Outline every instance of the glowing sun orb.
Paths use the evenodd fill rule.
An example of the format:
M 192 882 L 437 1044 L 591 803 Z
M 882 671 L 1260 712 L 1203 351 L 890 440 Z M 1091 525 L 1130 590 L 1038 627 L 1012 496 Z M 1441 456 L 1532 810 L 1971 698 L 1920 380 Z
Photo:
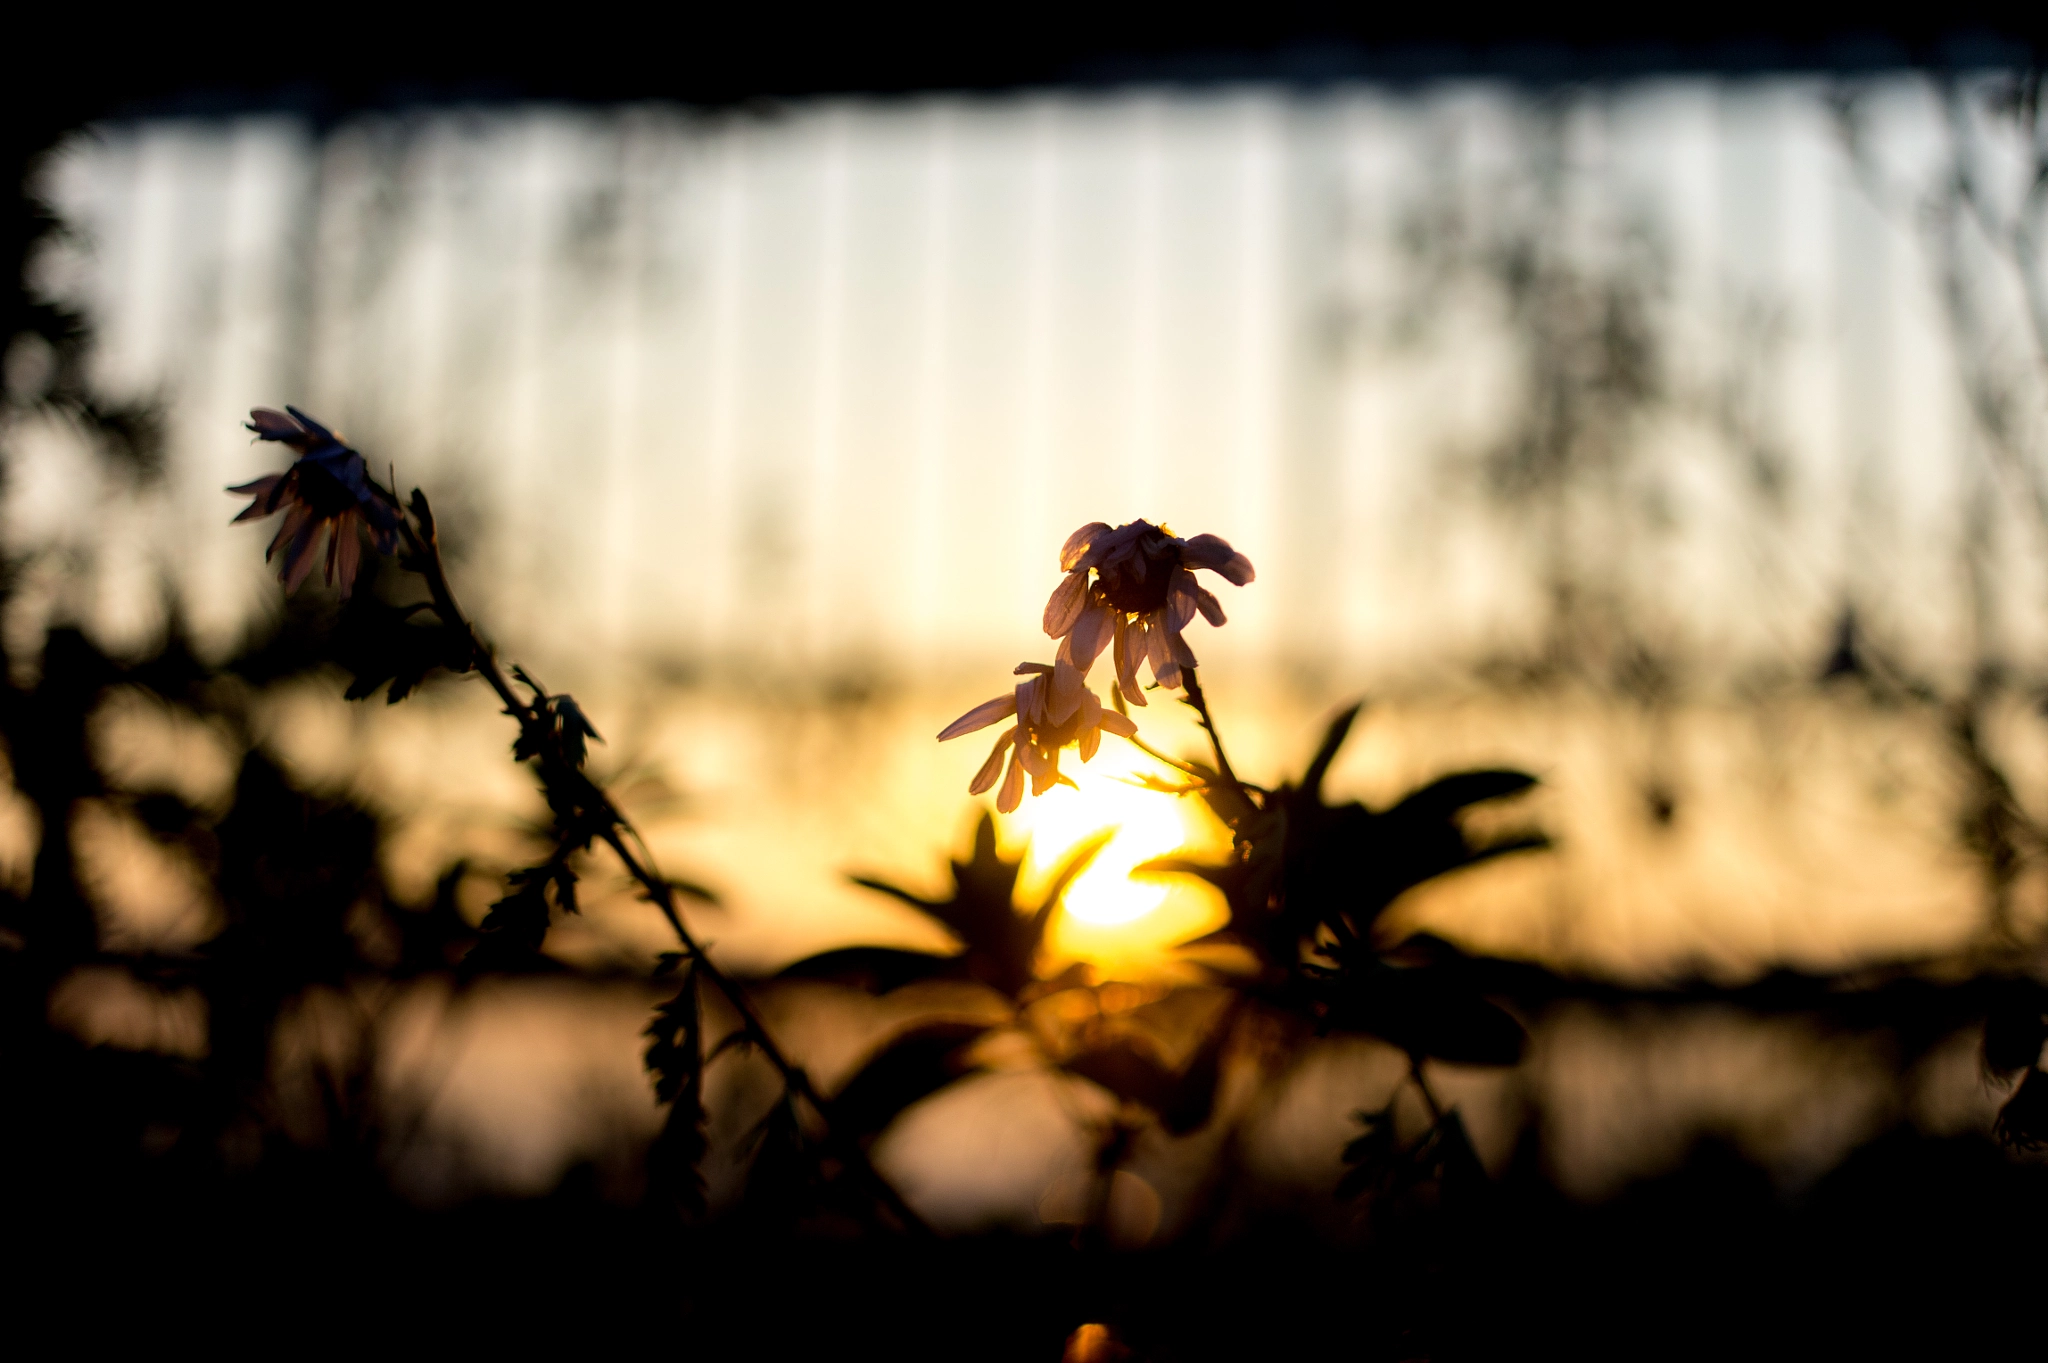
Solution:
M 1114 834 L 1066 890 L 1063 913 L 1079 923 L 1103 927 L 1135 923 L 1160 908 L 1174 888 L 1169 878 L 1131 876 L 1132 870 L 1145 862 L 1175 854 L 1208 855 L 1214 840 L 1214 821 L 1198 800 L 1178 797 L 1127 783 L 1134 771 L 1159 769 L 1142 757 L 1115 752 L 1107 743 L 1091 764 L 1062 763 L 1078 788 L 1057 787 L 1044 796 L 1027 799 L 1011 821 L 1011 834 L 1030 838 L 1025 877 L 1042 885 L 1081 842 L 1108 829 Z

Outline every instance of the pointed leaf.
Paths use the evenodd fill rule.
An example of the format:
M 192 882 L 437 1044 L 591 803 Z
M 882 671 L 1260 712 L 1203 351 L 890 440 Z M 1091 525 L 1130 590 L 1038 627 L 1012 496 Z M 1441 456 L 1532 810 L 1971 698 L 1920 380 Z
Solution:
M 1364 703 L 1359 702 L 1340 712 L 1332 721 L 1320 746 L 1303 777 L 1299 788 L 1311 798 L 1320 802 L 1322 784 L 1334 759 L 1345 740 Z
M 957 1059 L 963 1047 L 988 1030 L 980 1024 L 943 1022 L 914 1028 L 892 1039 L 863 1065 L 829 1102 L 830 1116 L 834 1132 L 864 1140 L 879 1133 L 906 1108 L 953 1082 L 965 1072 Z
M 911 982 L 961 973 L 958 967 L 959 958 L 894 948 L 853 947 L 824 952 L 798 961 L 778 972 L 776 978 L 826 980 L 850 985 L 879 995 Z

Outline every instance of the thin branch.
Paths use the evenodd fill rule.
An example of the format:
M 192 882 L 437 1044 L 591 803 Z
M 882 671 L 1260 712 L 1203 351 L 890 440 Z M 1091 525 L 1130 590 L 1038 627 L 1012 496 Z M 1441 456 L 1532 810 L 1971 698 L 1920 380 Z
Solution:
M 1251 799 L 1243 783 L 1239 780 L 1224 751 L 1218 731 L 1193 666 L 1181 668 L 1181 673 L 1186 703 L 1196 710 L 1202 726 L 1208 735 L 1217 761 L 1219 773 L 1245 803 L 1256 810 L 1257 806 Z
M 842 1135 L 833 1122 L 832 1104 L 816 1091 L 804 1070 L 789 1059 L 770 1034 L 741 987 L 708 957 L 682 920 L 671 883 L 656 870 L 644 839 L 597 784 L 557 750 L 540 694 L 531 702 L 520 699 L 496 658 L 457 603 L 445 573 L 430 512 L 424 497 L 416 493 L 412 516 L 400 514 L 400 530 L 444 622 L 466 639 L 473 663 L 525 731 L 530 745 L 539 753 L 543 783 L 568 794 L 588 824 L 602 825 L 601 837 L 656 906 L 699 971 L 733 1006 L 747 1039 L 776 1070 L 789 1093 L 805 1101 L 819 1117 L 825 1149 L 841 1160 L 906 1230 L 929 1237 L 931 1229 L 874 1166 L 857 1142 Z M 394 494 L 378 489 L 393 506 L 399 505 Z M 637 855 L 625 840 L 629 835 L 642 851 Z
M 1126 741 L 1156 760 L 1200 781 L 1204 779 L 1204 774 L 1200 769 L 1189 763 L 1172 757 L 1146 743 L 1140 736 L 1133 734 L 1126 736 Z

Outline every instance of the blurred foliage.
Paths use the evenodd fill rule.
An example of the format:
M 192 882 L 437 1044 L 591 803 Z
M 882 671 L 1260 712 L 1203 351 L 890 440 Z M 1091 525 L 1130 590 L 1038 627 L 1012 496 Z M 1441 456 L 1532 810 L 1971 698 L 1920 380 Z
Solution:
M 922 979 L 972 980 L 1003 996 L 1011 1020 L 982 1027 L 911 1028 L 875 1050 L 842 1091 L 866 1112 L 863 1129 L 896 1112 L 875 1102 L 884 1093 L 898 1111 L 976 1070 L 988 1034 L 1023 1035 L 1049 1068 L 1108 1092 L 1117 1111 L 1098 1131 L 1098 1180 L 1108 1180 L 1143 1125 L 1181 1136 L 1206 1126 L 1216 1111 L 1226 1052 L 1251 1008 L 1306 1025 L 1308 1035 L 1353 1031 L 1387 1039 L 1411 1058 L 1413 1082 L 1429 1096 L 1423 1061 L 1509 1066 L 1520 1059 L 1525 1038 L 1519 1021 L 1488 997 L 1481 976 L 1448 944 L 1420 937 L 1383 950 L 1374 924 L 1400 894 L 1430 879 L 1512 852 L 1542 849 L 1548 840 L 1531 830 L 1475 842 L 1459 819 L 1470 806 L 1524 793 L 1534 778 L 1511 770 L 1456 773 L 1431 783 L 1384 810 L 1323 801 L 1322 783 L 1360 708 L 1337 715 L 1300 783 L 1264 790 L 1243 785 L 1196 761 L 1180 764 L 1193 779 L 1182 793 L 1204 799 L 1234 833 L 1232 857 L 1215 866 L 1172 858 L 1147 863 L 1138 873 L 1195 874 L 1223 892 L 1230 921 L 1189 946 L 1228 943 L 1244 949 L 1255 963 L 1249 976 L 1211 968 L 1216 985 L 1151 992 L 1113 981 L 1094 984 L 1084 966 L 1045 976 L 1037 955 L 1060 893 L 1100 844 L 1084 845 L 1060 868 L 1040 902 L 1020 909 L 1013 902 L 1019 862 L 999 856 L 993 819 L 983 815 L 969 860 L 953 862 L 954 896 L 936 903 L 880 881 L 857 879 L 940 922 L 963 943 L 952 956 L 874 947 L 844 948 L 796 962 L 784 978 L 828 979 L 885 994 Z M 1404 1164 L 1408 1183 L 1478 1168 L 1455 1112 L 1442 1112 L 1431 1095 L 1431 1128 L 1410 1146 L 1385 1145 L 1383 1155 Z M 1367 1186 L 1347 1176 L 1347 1193 Z

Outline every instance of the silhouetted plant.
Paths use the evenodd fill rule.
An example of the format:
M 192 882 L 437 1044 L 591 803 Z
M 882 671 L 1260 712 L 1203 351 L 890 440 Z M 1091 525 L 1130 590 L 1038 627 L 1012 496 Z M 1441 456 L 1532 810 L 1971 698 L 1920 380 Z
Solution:
M 1220 627 L 1224 611 L 1190 571 L 1206 567 L 1240 586 L 1254 580 L 1251 562 L 1213 535 L 1186 540 L 1139 520 L 1115 529 L 1098 522 L 1076 531 L 1060 552 L 1063 578 L 1045 610 L 1043 629 L 1061 642 L 1055 664 L 1020 664 L 1016 693 L 980 705 L 940 733 L 941 741 L 1016 717 L 969 785 L 978 795 L 1003 780 L 998 809 L 1017 807 L 1028 775 L 1033 795 L 1063 781 L 1058 753 L 1069 744 L 1091 759 L 1104 731 L 1120 734 L 1179 775 L 1145 778 L 1164 797 L 1202 798 L 1233 835 L 1229 859 L 1212 864 L 1167 857 L 1138 870 L 1198 875 L 1223 893 L 1230 916 L 1225 926 L 1189 945 L 1227 942 L 1245 949 L 1255 964 L 1249 978 L 1213 971 L 1237 995 L 1175 1064 L 1144 1014 L 1148 1004 L 1108 1008 L 1098 996 L 1077 1023 L 1061 1024 L 1036 1003 L 1089 987 L 1078 970 L 1040 981 L 1033 959 L 1060 890 L 1077 867 L 1071 860 L 1042 904 L 1020 911 L 1012 902 L 1017 865 L 998 857 L 993 822 L 983 816 L 971 861 L 954 863 L 956 896 L 936 905 L 886 883 L 860 880 L 937 919 L 961 938 L 964 950 L 950 957 L 873 947 L 847 948 L 798 962 L 785 974 L 833 978 L 884 992 L 921 978 L 976 978 L 1001 993 L 1049 1066 L 1105 1088 L 1123 1106 L 1100 1130 L 1096 1170 L 1102 1198 L 1136 1131 L 1133 1112 L 1177 1135 L 1201 1127 L 1214 1111 L 1223 1051 L 1246 1002 L 1296 1016 L 1318 1032 L 1362 1032 L 1400 1047 L 1432 1119 L 1428 1131 L 1405 1147 L 1392 1141 L 1391 1108 L 1345 1153 L 1356 1167 L 1341 1190 L 1460 1180 L 1479 1167 L 1458 1114 L 1441 1106 L 1422 1071 L 1426 1059 L 1502 1066 L 1519 1061 L 1525 1037 L 1518 1021 L 1488 999 L 1464 956 L 1433 938 L 1416 937 L 1389 951 L 1378 939 L 1376 924 L 1395 898 L 1424 881 L 1497 856 L 1549 845 L 1533 830 L 1474 842 L 1459 819 L 1473 805 L 1523 793 L 1535 778 L 1502 770 L 1459 772 L 1422 787 L 1386 810 L 1325 802 L 1321 787 L 1360 707 L 1337 715 L 1300 783 L 1265 788 L 1243 781 L 1232 768 L 1182 632 L 1197 613 Z M 846 1088 L 885 1090 L 906 1106 L 960 1074 L 963 1053 L 913 1033 L 877 1054 Z M 1141 739 L 1125 705 L 1147 703 L 1139 666 L 1149 664 L 1156 689 L 1178 689 L 1210 740 L 1213 764 L 1163 754 Z M 1114 663 L 1111 715 L 1087 685 L 1088 671 L 1106 649 Z M 915 1078 L 902 1073 L 909 1048 L 923 1057 Z
M 399 567 L 419 577 L 430 598 L 399 609 L 360 614 L 351 659 L 359 668 L 347 694 L 360 700 L 384 685 L 389 703 L 400 701 L 434 670 L 480 673 L 519 727 L 511 755 L 534 770 L 553 818 L 548 857 L 509 875 L 509 892 L 492 906 L 463 965 L 467 972 L 535 966 L 554 912 L 578 913 L 576 859 L 602 843 L 617 857 L 676 935 L 684 970 L 680 991 L 655 1015 L 647 1057 L 659 1100 L 671 1109 L 653 1156 L 658 1186 L 688 1212 L 703 1206 L 696 1167 L 704 1152 L 702 996 L 706 988 L 720 993 L 741 1021 L 730 1041 L 754 1048 L 776 1069 L 784 1086 L 782 1143 L 802 1150 L 812 1170 L 848 1181 L 871 1219 L 922 1232 L 924 1224 L 868 1161 L 864 1149 L 835 1125 L 831 1105 L 769 1035 L 739 984 L 706 957 L 677 910 L 678 895 L 709 898 L 707 890 L 660 874 L 635 829 L 585 771 L 588 742 L 599 734 L 569 695 L 553 693 L 517 666 L 508 673 L 456 602 L 444 568 L 431 504 L 419 488 L 405 501 L 370 475 L 361 454 L 302 411 L 253 410 L 249 427 L 261 441 L 283 443 L 298 455 L 288 469 L 229 490 L 255 498 L 236 520 L 286 517 L 269 550 L 288 591 L 309 576 L 324 538 L 326 580 L 347 600 L 361 571 L 363 538 L 380 551 L 396 551 Z

